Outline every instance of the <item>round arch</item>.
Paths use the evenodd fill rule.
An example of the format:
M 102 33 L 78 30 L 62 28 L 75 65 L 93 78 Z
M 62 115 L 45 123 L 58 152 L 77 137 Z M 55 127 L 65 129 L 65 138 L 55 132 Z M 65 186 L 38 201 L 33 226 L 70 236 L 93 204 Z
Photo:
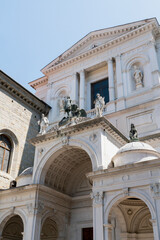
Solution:
M 57 211 L 53 209 L 52 211 L 50 210 L 49 212 L 49 210 L 45 212 L 44 213 L 41 220 L 41 231 L 43 234 L 42 230 L 43 232 L 43 227 L 47 220 L 51 220 L 50 223 L 53 223 L 54 226 L 51 226 L 51 227 L 53 230 L 55 225 L 56 226 L 57 230 L 58 239 L 62 237 L 62 238 L 65 237 L 65 232 L 66 216 L 67 216 L 66 213 L 62 214 L 64 213 Z M 55 221 L 55 224 L 54 223 Z
M 16 159 L 17 161 L 18 157 L 18 148 L 19 142 L 17 136 L 9 129 L 0 129 L 0 135 L 4 134 L 5 135 L 8 137 L 11 142 L 12 147 L 11 151 L 10 160 L 9 166 L 8 173 L 12 175 L 12 167 L 14 163 L 14 159 Z
M 147 56 L 143 54 L 137 54 L 139 55 L 134 55 L 131 57 L 127 58 L 127 59 L 124 63 L 123 67 L 123 71 L 124 71 L 126 72 L 130 70 L 131 66 L 138 62 L 142 64 L 143 66 L 149 62 L 149 60 L 148 56 Z
M 69 149 L 75 148 L 76 147 L 85 151 L 88 155 L 91 161 L 93 170 L 97 170 L 98 168 L 98 158 L 96 153 L 93 148 L 84 142 L 80 140 L 74 139 L 70 139 L 69 141 L 69 145 L 68 145 L 64 147 L 63 146 L 61 142 L 55 145 L 49 149 L 47 153 L 46 153 L 38 164 L 39 165 L 35 168 L 36 170 L 33 175 L 33 183 L 37 184 L 42 183 L 44 183 L 46 173 L 48 169 L 48 167 L 51 163 L 53 161 L 53 157 L 55 159 L 60 154 L 68 148 Z M 53 156 L 52 160 L 51 157 L 51 156 Z
M 155 219 L 156 217 L 156 215 L 155 210 L 153 205 L 147 196 L 140 190 L 135 190 L 137 191 L 130 191 L 128 195 L 129 196 L 124 196 L 124 193 L 120 193 L 113 198 L 109 203 L 105 204 L 105 221 L 108 222 L 109 214 L 111 209 L 114 205 L 115 204 L 127 198 L 137 198 L 143 201 L 147 206 L 148 207 L 151 214 L 152 219 Z
M 64 85 L 60 87 L 58 86 L 56 90 L 55 91 L 55 96 L 56 98 L 61 96 L 62 93 L 63 95 L 63 97 L 68 95 L 69 93 L 68 85 Z
M 6 223 L 8 222 L 10 218 L 17 215 L 21 218 L 23 223 L 24 231 L 25 233 L 27 219 L 26 218 L 25 212 L 21 209 L 15 209 L 13 210 L 13 209 L 6 212 L 1 216 L 0 223 L 0 236 L 1 236 Z

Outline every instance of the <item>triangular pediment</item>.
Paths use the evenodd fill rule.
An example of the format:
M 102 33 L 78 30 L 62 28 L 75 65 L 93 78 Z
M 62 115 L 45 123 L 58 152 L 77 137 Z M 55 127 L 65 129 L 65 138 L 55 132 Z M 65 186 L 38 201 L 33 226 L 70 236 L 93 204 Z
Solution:
M 108 42 L 113 40 L 128 33 L 137 29 L 149 23 L 154 22 L 158 23 L 157 22 L 156 18 L 152 18 L 150 19 L 144 20 L 127 24 L 109 28 L 104 29 L 91 32 L 88 34 L 86 36 L 76 43 L 70 48 L 54 60 L 42 69 L 42 72 L 44 72 L 52 67 L 57 65 L 82 54 L 87 52 L 94 48 L 100 47 Z

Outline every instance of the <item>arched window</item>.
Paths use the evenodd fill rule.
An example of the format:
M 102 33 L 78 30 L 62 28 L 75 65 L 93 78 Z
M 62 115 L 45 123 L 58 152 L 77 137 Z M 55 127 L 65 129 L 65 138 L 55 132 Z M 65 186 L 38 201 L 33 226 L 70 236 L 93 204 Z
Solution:
M 8 137 L 2 134 L 1 136 L 0 134 L 0 170 L 3 171 L 8 172 L 9 163 L 11 151 L 11 143 Z

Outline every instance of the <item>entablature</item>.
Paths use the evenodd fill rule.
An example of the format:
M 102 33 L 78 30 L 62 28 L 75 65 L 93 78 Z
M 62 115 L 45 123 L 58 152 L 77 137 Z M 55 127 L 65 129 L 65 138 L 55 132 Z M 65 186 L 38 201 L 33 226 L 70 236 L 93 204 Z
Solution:
M 39 135 L 36 137 L 30 140 L 30 143 L 34 145 L 38 144 L 39 143 L 58 138 L 71 135 L 74 135 L 81 132 L 91 129 L 101 128 L 111 135 L 111 136 L 121 144 L 123 145 L 127 143 L 129 140 L 116 128 L 105 118 L 104 117 L 100 117 L 100 118 L 89 119 L 85 121 L 68 127 L 64 127 L 60 128 L 57 130 L 53 127 L 53 129 L 50 129 L 47 133 L 43 135 Z

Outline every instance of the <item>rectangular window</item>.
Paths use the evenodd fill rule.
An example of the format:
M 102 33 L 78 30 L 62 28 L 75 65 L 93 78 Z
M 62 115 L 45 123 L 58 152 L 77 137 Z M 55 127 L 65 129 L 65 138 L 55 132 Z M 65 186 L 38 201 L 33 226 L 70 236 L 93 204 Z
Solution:
M 91 227 L 89 228 L 83 228 L 82 231 L 82 240 L 93 240 L 93 228 Z
M 91 109 L 93 109 L 95 107 L 94 102 L 96 98 L 96 94 L 98 93 L 103 97 L 105 98 L 105 103 L 109 102 L 109 89 L 108 78 L 101 80 L 97 82 L 91 84 Z

